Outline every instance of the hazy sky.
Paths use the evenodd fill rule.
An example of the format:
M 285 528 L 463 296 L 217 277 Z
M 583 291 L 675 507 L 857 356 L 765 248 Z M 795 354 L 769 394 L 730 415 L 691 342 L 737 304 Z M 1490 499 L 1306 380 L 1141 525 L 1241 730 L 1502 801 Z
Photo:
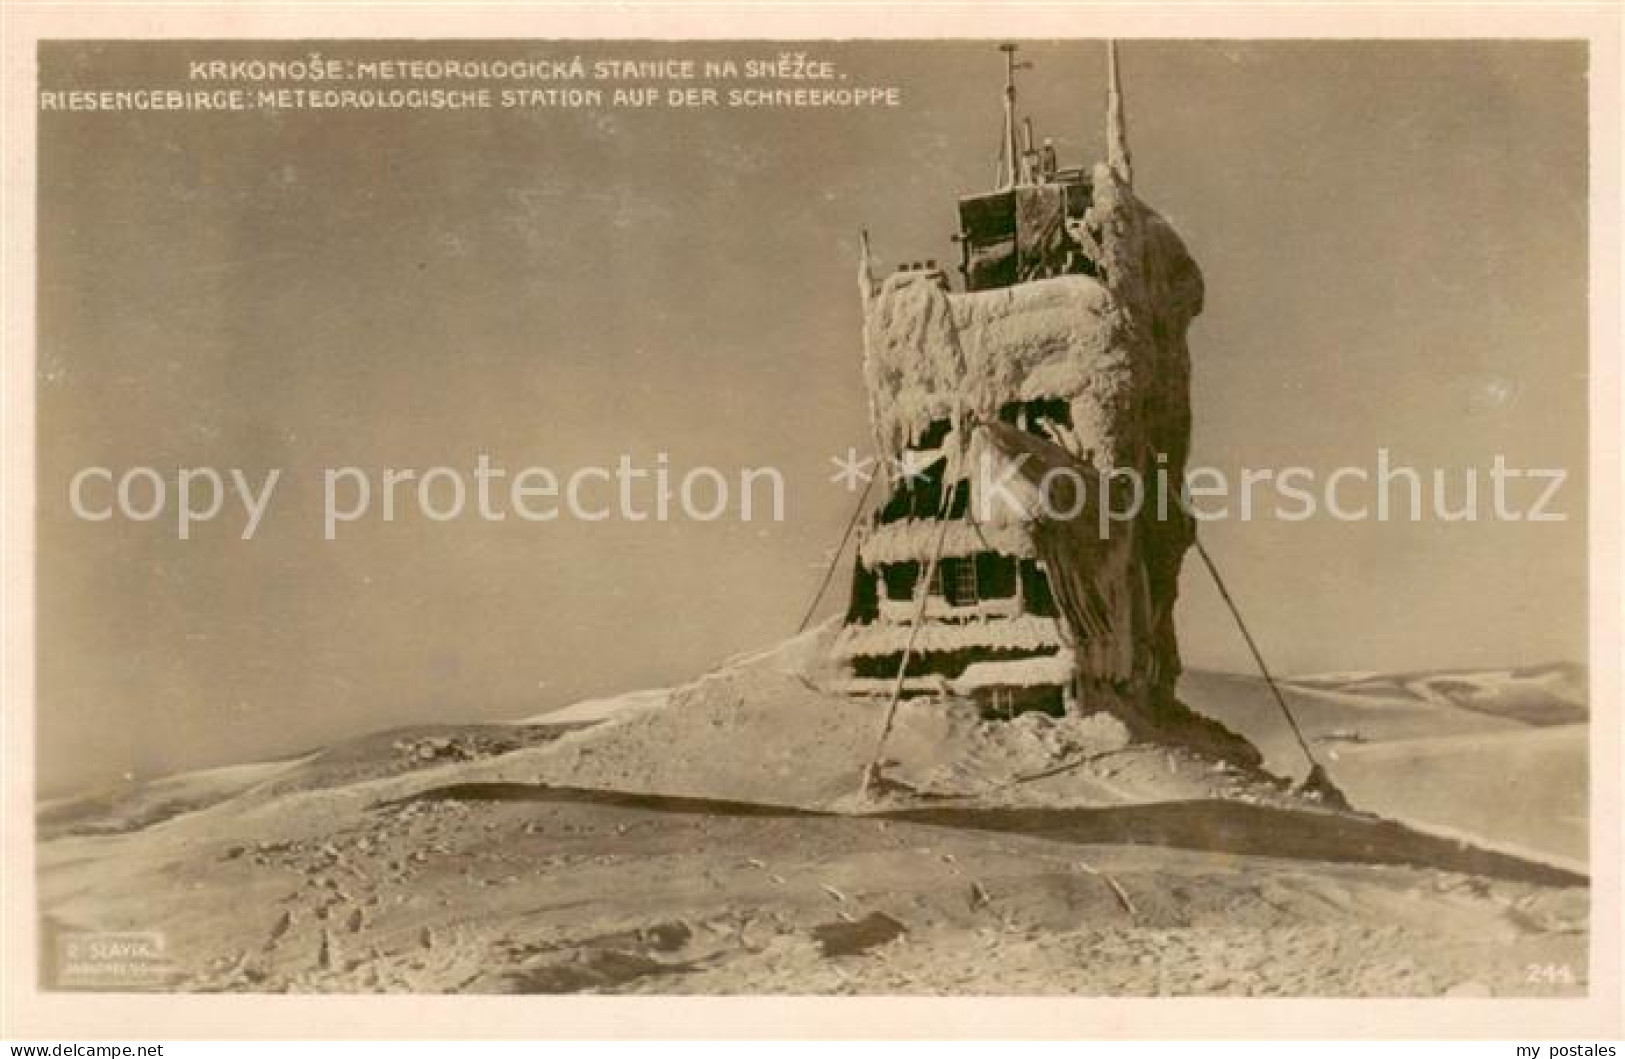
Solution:
M 806 44 L 857 82 L 897 85 L 905 105 L 878 111 L 738 110 L 41 114 L 39 155 L 40 767 L 46 788 L 300 751 L 342 735 L 411 722 L 517 717 L 590 695 L 671 683 L 793 631 L 853 500 L 827 481 L 830 454 L 868 445 L 854 276 L 858 230 L 868 227 L 881 262 L 955 258 L 953 197 L 990 183 L 1003 70 L 989 43 Z M 1484 471 L 1498 452 L 1516 466 L 1569 468 L 1564 524 L 1229 521 L 1204 529 L 1274 666 L 1287 671 L 1499 665 L 1585 657 L 1586 61 L 1583 45 L 1559 43 L 1129 43 L 1122 53 L 1138 193 L 1176 223 L 1208 278 L 1207 310 L 1193 325 L 1195 462 L 1224 468 L 1371 465 L 1380 446 L 1398 463 Z M 322 540 L 321 467 L 471 467 L 480 451 L 505 468 L 651 463 L 664 450 L 675 468 L 777 466 L 788 483 L 785 523 L 365 521 Z M 285 469 L 269 515 L 252 543 L 232 518 L 178 541 L 171 523 L 79 522 L 67 512 L 66 481 L 82 466 Z M 1104 55 L 1098 42 L 1028 44 L 1023 101 L 1067 162 L 1100 157 Z M 184 87 L 188 58 L 298 56 L 310 48 L 193 43 L 44 46 L 42 88 Z M 328 44 L 325 55 L 773 57 L 765 45 Z M 1188 664 L 1246 670 L 1244 647 L 1195 563 L 1188 563 L 1178 621 Z

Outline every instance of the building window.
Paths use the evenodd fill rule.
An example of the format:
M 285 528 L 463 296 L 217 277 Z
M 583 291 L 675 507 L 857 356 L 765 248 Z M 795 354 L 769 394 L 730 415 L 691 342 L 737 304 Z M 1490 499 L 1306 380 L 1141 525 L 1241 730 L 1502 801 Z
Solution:
M 1057 717 L 1066 716 L 1065 695 L 1062 688 L 1052 685 L 1040 685 L 1032 687 L 996 686 L 979 689 L 975 697 L 979 703 L 982 717 L 989 720 L 1004 720 L 1013 718 L 1023 713 L 1037 711 Z
M 854 564 L 850 601 L 846 617 L 847 624 L 868 624 L 878 619 L 879 603 L 878 584 L 880 579 L 877 572 L 860 564 Z
M 1025 609 L 1028 613 L 1041 616 L 1055 616 L 1057 612 L 1048 576 L 1042 565 L 1034 560 L 1023 560 L 1021 564 L 1021 578 Z
M 912 447 L 919 450 L 932 450 L 940 447 L 946 439 L 952 425 L 949 419 L 944 418 L 932 421 Z
M 973 559 L 946 560 L 944 573 L 945 595 L 949 603 L 954 606 L 969 606 L 978 603 L 976 567 Z
M 1041 437 L 1053 437 L 1057 434 L 1050 426 L 1069 428 L 1073 426 L 1070 403 L 1064 399 L 1056 398 L 1042 398 L 1028 402 L 1025 407 L 1027 431 Z
M 1008 599 L 1016 594 L 1017 576 L 1017 561 L 1010 557 L 992 552 L 983 552 L 974 557 L 976 572 L 978 597 L 983 600 Z
M 898 601 L 912 599 L 917 578 L 918 564 L 912 560 L 897 563 L 885 564 L 881 567 L 886 596 L 889 600 Z
M 934 519 L 940 514 L 942 504 L 943 476 L 946 460 L 938 460 L 926 468 L 913 468 L 914 473 L 905 480 L 907 488 L 912 498 L 912 517 L 919 519 Z
M 1015 714 L 1015 697 L 1011 688 L 996 686 L 984 691 L 983 712 L 985 717 L 1009 720 Z

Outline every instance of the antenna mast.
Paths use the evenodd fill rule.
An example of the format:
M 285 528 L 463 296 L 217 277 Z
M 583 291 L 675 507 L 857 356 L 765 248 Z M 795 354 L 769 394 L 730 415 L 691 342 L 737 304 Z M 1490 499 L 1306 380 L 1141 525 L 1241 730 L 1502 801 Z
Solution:
M 1126 186 L 1133 187 L 1132 163 L 1128 147 L 1126 125 L 1117 57 L 1117 45 L 1115 40 L 1108 40 L 1107 45 L 1108 73 L 1107 111 L 1107 165 Z
M 1017 140 L 1016 101 L 1017 94 L 1015 76 L 1016 70 L 1030 67 L 1031 63 L 1017 62 L 1015 56 L 1019 46 L 1013 43 L 1004 43 L 999 46 L 1006 56 L 1007 80 L 1004 95 L 1004 133 L 1002 149 L 1004 160 L 1000 189 L 1014 186 L 1018 180 L 1018 164 L 1019 148 Z

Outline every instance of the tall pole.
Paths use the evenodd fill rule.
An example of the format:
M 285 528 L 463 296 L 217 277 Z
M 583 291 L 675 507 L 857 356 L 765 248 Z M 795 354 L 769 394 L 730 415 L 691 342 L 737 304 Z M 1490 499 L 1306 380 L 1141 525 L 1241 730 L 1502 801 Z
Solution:
M 1126 123 L 1117 58 L 1117 47 L 1115 39 L 1107 42 L 1108 74 L 1107 123 L 1107 163 L 1114 174 L 1128 187 L 1132 187 L 1132 164 L 1127 141 Z
M 1023 136 L 1023 144 L 1022 161 L 1020 177 L 1023 183 L 1032 183 L 1036 178 L 1031 166 L 1031 161 L 1034 157 L 1034 138 L 1032 120 L 1030 115 L 1022 120 Z
M 1003 187 L 1013 187 L 1017 181 L 1017 163 L 1018 149 L 1017 138 L 1015 73 L 1017 66 L 1015 55 L 1018 46 L 1013 43 L 1004 43 L 999 48 L 1006 54 L 1007 66 L 1007 80 L 1004 96 L 1005 134 L 1004 138 L 1005 170 L 1003 180 Z
M 860 260 L 859 279 L 861 306 L 866 320 L 870 306 L 875 294 L 875 284 L 869 238 L 867 228 L 860 231 Z

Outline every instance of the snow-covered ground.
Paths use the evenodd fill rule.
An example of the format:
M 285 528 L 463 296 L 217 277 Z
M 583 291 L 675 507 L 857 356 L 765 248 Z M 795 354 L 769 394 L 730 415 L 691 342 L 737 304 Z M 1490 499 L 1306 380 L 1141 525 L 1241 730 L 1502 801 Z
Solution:
M 1573 709 L 1573 679 L 1530 671 L 1445 677 L 1350 675 L 1292 680 L 1287 695 L 1318 752 L 1356 807 L 1415 827 L 1329 811 L 1270 778 L 1174 748 L 1132 745 L 1109 717 L 983 722 L 967 709 L 905 703 L 886 747 L 888 794 L 859 799 L 860 772 L 875 744 L 885 705 L 820 691 L 820 629 L 669 691 L 640 691 L 502 725 L 440 725 L 363 737 L 297 760 L 198 772 L 41 807 L 40 886 L 46 930 L 162 930 L 172 962 L 163 988 L 258 990 L 789 992 L 1086 992 L 1099 994 L 1470 995 L 1545 992 L 1516 973 L 1528 963 L 1571 965 L 1584 989 L 1587 893 L 1582 873 L 1585 812 L 1585 725 L 1551 723 L 1559 704 L 1531 711 L 1539 688 Z M 1188 704 L 1253 739 L 1282 774 L 1303 771 L 1265 687 L 1250 677 L 1194 673 L 1181 686 Z M 1482 708 L 1509 681 L 1519 689 L 1517 711 Z

